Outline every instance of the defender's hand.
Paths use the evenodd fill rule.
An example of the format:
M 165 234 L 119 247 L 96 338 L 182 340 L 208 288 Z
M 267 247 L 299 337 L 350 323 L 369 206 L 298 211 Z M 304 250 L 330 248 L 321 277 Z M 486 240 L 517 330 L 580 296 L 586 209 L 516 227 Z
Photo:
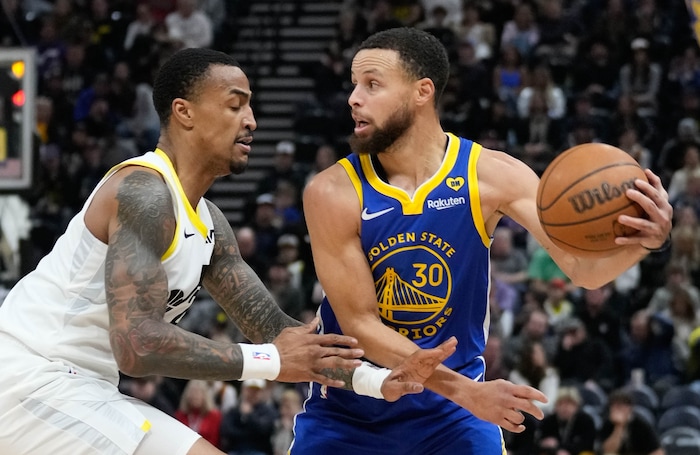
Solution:
M 317 334 L 316 332 L 319 321 L 318 316 L 309 323 L 303 326 L 283 329 L 273 342 L 280 354 L 280 372 L 276 380 L 283 382 L 306 382 L 313 381 L 323 385 L 334 387 L 342 387 L 346 384 L 341 380 L 330 379 L 323 374 L 323 370 L 352 370 L 361 364 L 359 358 L 364 355 L 364 350 L 355 348 L 359 342 L 354 338 L 336 334 Z
M 392 402 L 398 400 L 402 395 L 419 393 L 424 390 L 423 384 L 433 373 L 438 366 L 446 359 L 456 351 L 457 339 L 452 337 L 435 348 L 418 350 L 408 357 L 389 374 L 382 384 L 381 391 L 386 401 Z

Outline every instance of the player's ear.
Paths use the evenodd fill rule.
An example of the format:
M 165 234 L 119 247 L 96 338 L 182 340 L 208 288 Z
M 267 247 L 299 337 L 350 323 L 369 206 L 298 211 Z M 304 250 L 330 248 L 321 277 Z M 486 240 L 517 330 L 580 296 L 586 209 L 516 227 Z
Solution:
M 178 122 L 187 128 L 191 128 L 193 124 L 193 118 L 190 103 L 186 100 L 182 98 L 175 98 L 172 103 L 171 108 L 171 116 L 173 120 Z
M 417 97 L 416 101 L 418 105 L 432 104 L 435 96 L 435 88 L 434 84 L 432 80 L 428 78 L 422 78 L 416 82 L 417 93 Z

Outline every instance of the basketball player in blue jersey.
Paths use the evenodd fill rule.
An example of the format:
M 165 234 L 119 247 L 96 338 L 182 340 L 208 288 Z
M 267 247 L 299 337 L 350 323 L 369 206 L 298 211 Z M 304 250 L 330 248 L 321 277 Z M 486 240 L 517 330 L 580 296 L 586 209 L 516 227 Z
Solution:
M 181 378 L 224 380 L 263 378 L 292 382 L 317 381 L 325 386 L 350 387 L 355 383 L 390 400 L 422 390 L 422 382 L 454 349 L 454 339 L 434 350 L 424 350 L 393 372 L 358 365 L 363 351 L 355 348 L 356 340 L 348 336 L 316 334 L 317 321 L 304 326 L 283 313 L 250 267 L 242 260 L 231 228 L 221 211 L 202 197 L 217 177 L 245 170 L 256 124 L 250 104 L 251 94 L 248 78 L 229 55 L 205 49 L 187 49 L 174 54 L 162 67 L 154 84 L 153 101 L 161 120 L 161 136 L 156 150 L 117 165 L 102 180 L 51 251 L 36 268 L 11 290 L 0 310 L 0 453 L 16 455 L 146 454 L 195 455 L 224 454 L 175 419 L 142 402 L 118 393 L 119 370 L 131 376 L 160 375 Z M 183 330 L 176 325 L 203 285 L 251 341 L 261 344 L 233 344 L 214 341 Z
M 597 289 L 666 242 L 671 228 L 672 209 L 658 177 L 647 170 L 648 183 L 639 181 L 625 194 L 644 208 L 647 218 L 620 217 L 619 222 L 639 230 L 639 235 L 615 240 L 626 247 L 609 258 L 594 260 L 574 257 L 558 249 L 546 236 L 537 219 L 535 200 L 539 179 L 529 167 L 503 152 L 484 149 L 478 144 L 442 131 L 437 107 L 450 70 L 446 52 L 438 40 L 419 29 L 401 28 L 379 32 L 360 45 L 352 63 L 353 90 L 349 99 L 355 126 L 350 142 L 353 153 L 314 178 L 304 192 L 304 206 L 316 269 L 326 296 L 319 309 L 323 332 L 356 336 L 370 361 L 391 368 L 418 349 L 432 347 L 453 336 L 458 339 L 457 351 L 425 382 L 426 391 L 390 403 L 314 384 L 304 412 L 297 416 L 291 455 L 359 454 L 368 455 L 420 454 L 496 455 L 505 453 L 501 428 L 515 433 L 524 430 L 522 412 L 543 418 L 533 401 L 547 400 L 540 391 L 501 380 L 483 382 L 486 367 L 482 356 L 488 333 L 489 246 L 494 229 L 502 216 L 509 216 L 529 230 L 577 285 Z

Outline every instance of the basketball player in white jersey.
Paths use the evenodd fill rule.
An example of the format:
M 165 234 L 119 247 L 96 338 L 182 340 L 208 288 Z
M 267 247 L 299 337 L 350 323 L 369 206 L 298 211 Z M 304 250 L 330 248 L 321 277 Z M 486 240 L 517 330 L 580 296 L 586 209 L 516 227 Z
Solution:
M 315 334 L 317 320 L 305 326 L 284 314 L 247 264 L 242 260 L 231 228 L 221 211 L 202 197 L 217 177 L 242 172 L 247 164 L 255 121 L 250 104 L 251 93 L 247 77 L 229 55 L 205 49 L 180 50 L 163 65 L 154 85 L 153 100 L 162 123 L 158 149 L 115 166 L 99 184 L 48 255 L 13 288 L 0 310 L 0 453 L 9 455 L 148 454 L 189 455 L 223 454 L 176 419 L 117 391 L 119 370 L 130 376 L 160 375 L 180 378 L 223 380 L 258 378 L 290 382 L 313 381 L 329 386 L 344 387 L 394 400 L 405 394 L 422 391 L 422 382 L 454 350 L 455 340 L 435 350 L 426 350 L 394 371 L 357 368 L 363 353 L 352 337 Z M 232 344 L 214 341 L 180 329 L 176 325 L 203 285 L 253 344 Z

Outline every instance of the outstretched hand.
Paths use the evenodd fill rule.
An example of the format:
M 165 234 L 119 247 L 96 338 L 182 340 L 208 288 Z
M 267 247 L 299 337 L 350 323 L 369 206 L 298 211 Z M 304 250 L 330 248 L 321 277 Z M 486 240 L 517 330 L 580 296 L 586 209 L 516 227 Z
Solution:
M 397 400 L 404 395 L 419 393 L 424 390 L 423 384 L 433 373 L 438 366 L 446 359 L 456 351 L 457 339 L 452 337 L 435 348 L 427 349 L 419 349 L 408 357 L 389 374 L 382 384 L 381 391 L 386 401 L 392 402 Z
M 342 387 L 346 384 L 343 380 L 328 378 L 328 371 L 345 370 L 351 371 L 362 363 L 359 359 L 364 355 L 364 351 L 355 347 L 358 343 L 355 338 L 336 334 L 316 334 L 319 318 L 315 317 L 310 323 L 297 327 L 290 327 L 283 329 L 273 342 L 279 351 L 281 369 L 276 381 L 285 382 L 307 382 L 311 381 L 331 387 Z
M 534 400 L 544 403 L 548 401 L 545 395 L 536 389 L 525 385 L 517 385 L 502 379 L 480 382 L 477 392 L 471 395 L 471 405 L 468 409 L 477 417 L 495 424 L 510 432 L 519 433 L 525 430 L 523 411 L 540 420 L 544 417 L 542 410 L 535 405 Z

